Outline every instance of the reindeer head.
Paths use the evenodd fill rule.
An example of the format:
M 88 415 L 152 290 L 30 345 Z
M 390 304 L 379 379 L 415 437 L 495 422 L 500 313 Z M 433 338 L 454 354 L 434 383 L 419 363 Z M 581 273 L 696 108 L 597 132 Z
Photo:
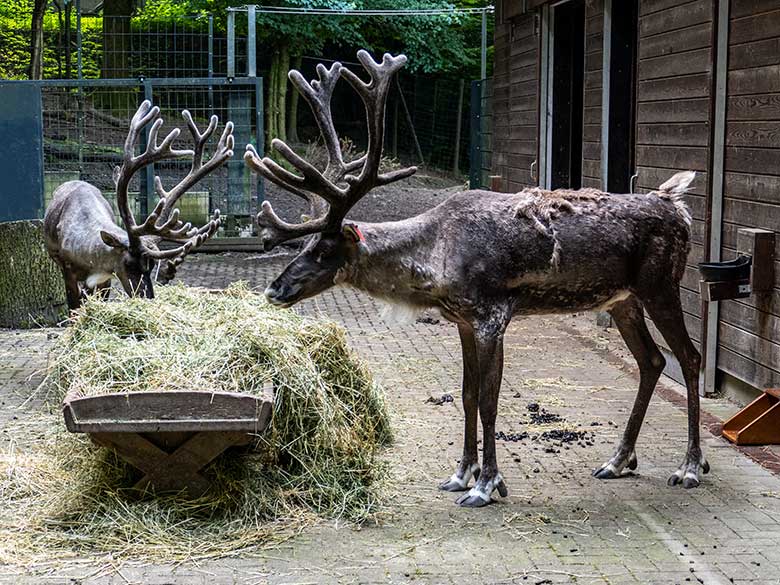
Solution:
M 418 169 L 411 167 L 380 174 L 379 170 L 382 153 L 386 102 L 393 76 L 406 62 L 406 57 L 386 54 L 379 64 L 365 51 L 361 49 L 356 56 L 371 77 L 368 84 L 337 62 L 328 69 L 320 63 L 317 67 L 318 79 L 308 83 L 296 69 L 289 72 L 290 80 L 311 107 L 328 153 L 328 161 L 324 171 L 320 171 L 297 154 L 283 141 L 274 138 L 272 145 L 301 175 L 290 172 L 268 157 L 261 159 L 253 147 L 248 145 L 244 158 L 247 165 L 270 181 L 307 201 L 311 210 L 310 219 L 300 224 L 287 223 L 275 214 L 269 202 L 265 201 L 257 218 L 261 240 L 266 251 L 285 241 L 305 236 L 311 236 L 303 250 L 268 288 L 266 294 L 270 302 L 285 307 L 322 292 L 334 284 L 340 271 L 359 254 L 362 237 L 359 227 L 343 223 L 349 210 L 372 189 L 410 176 Z M 364 101 L 367 118 L 367 149 L 364 155 L 350 162 L 344 160 L 331 112 L 331 99 L 336 83 L 342 75 Z
M 116 187 L 118 209 L 126 232 L 126 238 L 101 230 L 103 242 L 118 251 L 119 259 L 115 266 L 116 275 L 129 295 L 154 298 L 151 273 L 159 260 L 162 264 L 160 271 L 164 282 L 170 280 L 185 257 L 215 233 L 220 223 L 219 209 L 215 211 L 210 221 L 199 229 L 179 220 L 179 210 L 174 207 L 181 196 L 197 182 L 220 166 L 232 156 L 234 143 L 232 121 L 226 124 L 215 151 L 209 161 L 203 162 L 204 147 L 217 127 L 218 117 L 212 116 L 206 130 L 201 134 L 188 111 L 182 112 L 194 141 L 194 150 L 175 150 L 172 145 L 181 131 L 174 129 L 158 145 L 158 132 L 163 123 L 159 108 L 144 100 L 133 118 L 125 144 L 123 164 L 115 169 L 114 176 Z M 143 167 L 161 160 L 192 156 L 192 163 L 189 173 L 169 192 L 164 189 L 159 176 L 155 176 L 155 188 L 159 198 L 158 203 L 142 224 L 137 224 L 128 202 L 128 187 L 133 175 Z M 135 147 L 144 128 L 151 123 L 146 150 L 136 157 Z M 163 241 L 173 242 L 174 247 L 162 250 L 158 245 Z

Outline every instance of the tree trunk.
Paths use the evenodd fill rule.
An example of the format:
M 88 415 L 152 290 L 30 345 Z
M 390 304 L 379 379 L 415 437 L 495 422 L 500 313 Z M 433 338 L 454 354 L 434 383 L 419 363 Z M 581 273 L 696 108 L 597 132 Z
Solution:
M 131 77 L 128 59 L 131 51 L 130 40 L 131 29 L 130 24 L 130 19 L 135 4 L 134 0 L 104 0 L 103 5 L 103 63 L 102 78 L 122 78 Z
M 49 258 L 46 248 L 40 220 L 0 223 L 0 327 L 26 328 L 55 325 L 67 317 L 67 308 L 63 278 L 60 268 Z
M 29 79 L 42 79 L 43 45 L 43 22 L 46 8 L 47 0 L 35 0 L 32 14 L 31 29 L 30 64 L 28 71 L 28 75 Z
M 289 47 L 285 44 L 280 51 L 280 63 L 278 73 L 278 78 L 277 115 L 278 117 L 276 125 L 279 139 L 286 142 L 287 141 L 286 122 L 286 115 L 287 111 L 286 98 L 288 83 L 287 71 L 289 71 L 290 59 Z
M 300 139 L 298 135 L 297 128 L 298 106 L 300 94 L 293 86 L 291 92 L 288 115 L 287 136 L 291 143 L 300 143 Z M 292 65 L 292 69 L 300 70 L 302 62 L 302 55 L 298 54 L 293 58 Z

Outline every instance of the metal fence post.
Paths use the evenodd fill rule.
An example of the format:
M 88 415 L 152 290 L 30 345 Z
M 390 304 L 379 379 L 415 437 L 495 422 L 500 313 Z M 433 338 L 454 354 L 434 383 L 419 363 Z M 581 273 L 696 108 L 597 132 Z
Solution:
M 214 26 L 213 15 L 209 15 L 208 20 L 208 77 L 211 78 L 213 77 L 214 69 L 213 61 L 214 49 Z
M 140 215 L 145 218 L 148 214 L 149 204 L 149 199 L 154 190 L 154 163 L 145 166 L 145 179 L 141 184 L 139 199 L 140 206 L 139 211 Z M 152 102 L 153 96 L 153 89 L 151 80 L 143 79 L 144 99 Z M 149 138 L 149 127 L 144 128 L 143 141 L 141 145 L 141 149 L 145 149 Z
M 81 0 L 75 0 L 77 35 L 77 78 L 82 79 L 83 75 L 82 66 L 83 62 L 82 49 L 82 35 L 81 12 Z
M 487 75 L 487 8 L 482 10 L 481 21 L 481 64 L 480 75 L 482 80 L 486 79 Z
M 601 127 L 601 168 L 602 190 L 607 191 L 609 187 L 609 136 L 611 73 L 611 62 L 612 0 L 604 0 L 603 33 L 602 45 L 603 49 L 602 62 L 602 104 Z
M 707 258 L 709 262 L 718 262 L 721 258 L 723 227 L 724 172 L 726 129 L 726 116 L 728 92 L 728 59 L 730 12 L 730 4 L 728 0 L 718 0 L 716 39 L 715 89 L 713 140 L 713 156 L 711 172 L 709 176 L 711 183 L 711 211 L 708 248 L 709 252 Z M 719 316 L 719 301 L 705 303 L 706 314 L 701 316 L 706 318 L 706 336 L 702 343 L 704 358 L 703 370 L 700 374 L 700 394 L 705 395 L 716 392 Z
M 231 78 L 235 76 L 235 13 L 233 9 L 228 9 L 227 18 L 227 77 Z
M 249 5 L 247 8 L 247 77 L 256 77 L 256 5 Z
M 209 15 L 208 20 L 208 77 L 213 79 L 214 68 L 213 64 L 214 48 L 214 26 L 213 15 Z M 213 86 L 209 85 L 208 92 L 208 98 L 209 110 L 213 112 L 214 106 L 214 95 Z
M 263 78 L 256 78 L 255 87 L 255 104 L 256 126 L 256 150 L 260 156 L 264 156 L 264 115 L 263 92 Z M 264 179 L 258 175 L 257 192 L 257 203 L 258 207 L 265 200 L 264 193 Z
M 483 80 L 474 80 L 471 84 L 471 89 L 470 106 L 471 110 L 470 137 L 470 162 L 469 183 L 470 189 L 477 189 L 481 187 L 482 162 L 481 129 L 481 120 L 482 94 Z

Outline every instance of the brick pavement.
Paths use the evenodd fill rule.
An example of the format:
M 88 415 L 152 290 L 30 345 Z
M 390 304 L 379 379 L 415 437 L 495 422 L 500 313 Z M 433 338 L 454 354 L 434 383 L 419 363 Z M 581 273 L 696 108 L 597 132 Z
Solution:
M 506 368 L 496 429 L 519 433 L 527 403 L 533 401 L 593 433 L 591 444 L 554 447 L 542 441 L 499 442 L 499 460 L 511 497 L 483 510 L 463 510 L 452 504 L 454 496 L 436 491 L 435 485 L 451 473 L 460 451 L 462 412 L 458 401 L 438 406 L 424 403 L 427 397 L 459 392 L 460 354 L 455 328 L 447 323 L 387 327 L 370 298 L 341 288 L 301 305 L 302 312 L 326 314 L 347 326 L 352 343 L 386 387 L 397 439 L 386 455 L 393 468 L 391 510 L 378 524 L 359 528 L 323 523 L 260 559 L 238 558 L 178 566 L 128 565 L 112 570 L 103 558 L 88 559 L 65 575 L 47 573 L 45 568 L 0 567 L 0 581 L 10 583 L 215 584 L 242 583 L 488 583 L 549 584 L 565 583 L 622 584 L 780 584 L 780 479 L 721 440 L 705 432 L 704 445 L 713 470 L 698 490 L 668 488 L 665 480 L 682 459 L 686 438 L 685 413 L 667 400 L 653 399 L 638 445 L 639 467 L 634 476 L 603 482 L 593 479 L 589 471 L 611 455 L 632 404 L 636 383 L 628 367 L 593 350 L 593 346 L 626 354 L 616 333 L 597 330 L 587 316 L 534 317 L 514 321 L 506 337 Z M 0 429 L 40 407 L 38 398 L 27 400 L 40 381 L 52 335 L 50 331 L 0 332 Z M 187 283 L 216 288 L 242 278 L 261 289 L 281 264 L 244 255 L 189 258 L 181 273 Z

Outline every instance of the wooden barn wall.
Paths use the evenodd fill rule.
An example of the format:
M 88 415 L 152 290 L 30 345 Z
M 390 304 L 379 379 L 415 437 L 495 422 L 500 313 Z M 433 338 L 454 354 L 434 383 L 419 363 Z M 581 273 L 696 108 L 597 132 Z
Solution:
M 722 258 L 731 260 L 736 254 L 737 229 L 741 227 L 756 227 L 778 231 L 780 227 L 780 0 L 732 0 L 730 8 L 728 79 L 722 246 Z M 775 288 L 772 295 L 722 302 L 720 312 L 718 367 L 758 388 L 780 386 L 780 262 L 775 263 Z M 780 237 L 775 249 L 776 259 L 780 259 Z
M 514 192 L 537 184 L 531 174 L 531 164 L 537 160 L 538 136 L 539 31 L 536 13 L 519 14 L 520 2 L 504 0 L 498 10 L 495 30 L 495 59 L 493 85 L 493 173 L 502 177 L 502 189 L 508 192 Z
M 590 3 L 586 3 L 585 69 L 584 88 L 582 187 L 602 188 L 601 173 L 602 90 L 604 6 L 603 0 L 594 0 Z
M 638 175 L 636 185 L 639 192 L 651 191 L 680 170 L 696 170 L 698 175 L 686 200 L 693 217 L 691 250 L 681 288 L 681 297 L 688 331 L 698 347 L 701 336 L 699 277 L 696 265 L 703 260 L 706 216 L 709 181 L 710 114 L 713 56 L 713 0 L 641 0 L 639 6 L 637 86 L 636 166 Z

